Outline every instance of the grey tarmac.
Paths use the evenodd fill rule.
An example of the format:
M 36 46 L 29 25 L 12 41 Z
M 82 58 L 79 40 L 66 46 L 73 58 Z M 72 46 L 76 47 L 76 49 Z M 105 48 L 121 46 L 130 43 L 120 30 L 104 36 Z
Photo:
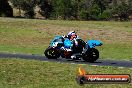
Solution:
M 15 54 L 7 53 L 0 53 L 0 58 L 18 58 L 30 60 L 34 59 L 35 60 L 46 61 L 57 62 L 64 63 L 79 64 L 85 64 L 83 65 L 87 64 L 95 66 L 113 66 L 122 68 L 123 67 L 132 68 L 132 61 L 124 61 L 126 60 L 123 61 L 111 60 L 105 59 L 107 60 L 103 59 L 100 59 L 93 63 L 86 62 L 82 60 L 74 60 L 61 58 L 57 59 L 48 59 L 44 56 L 40 55 L 35 55 L 23 54 L 19 54 L 13 53 Z

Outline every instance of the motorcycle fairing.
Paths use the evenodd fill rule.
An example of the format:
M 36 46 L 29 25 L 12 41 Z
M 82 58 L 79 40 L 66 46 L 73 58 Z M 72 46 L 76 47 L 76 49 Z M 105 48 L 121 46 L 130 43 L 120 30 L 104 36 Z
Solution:
M 101 46 L 103 43 L 101 41 L 97 40 L 89 40 L 88 39 L 87 44 L 90 48 L 95 48 L 97 46 Z
M 70 41 L 67 37 L 64 41 L 64 47 L 67 48 L 71 48 L 73 44 L 72 45 L 72 41 Z
M 62 41 L 63 37 L 61 36 L 55 36 L 53 40 L 51 41 L 50 45 L 51 47 L 55 45 L 55 44 L 59 44 L 57 43 L 63 44 L 63 39 Z

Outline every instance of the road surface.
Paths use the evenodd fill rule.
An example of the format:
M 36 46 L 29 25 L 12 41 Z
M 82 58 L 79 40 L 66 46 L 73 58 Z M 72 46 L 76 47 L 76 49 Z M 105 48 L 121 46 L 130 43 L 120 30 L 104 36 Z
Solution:
M 125 67 L 132 68 L 132 61 L 123 61 L 109 60 L 102 60 L 102 59 L 95 61 L 97 62 L 91 63 L 83 61 L 79 60 L 81 61 L 78 60 L 74 61 L 76 60 L 64 59 L 61 58 L 57 59 L 48 59 L 44 56 L 38 55 L 32 55 L 20 54 L 16 54 L 4 53 L 0 53 L 0 58 L 15 58 L 30 59 L 31 60 L 32 59 L 44 61 L 48 61 L 57 62 L 65 63 L 78 64 L 88 64 L 93 65 L 97 66 L 95 65 L 100 66 L 112 66 L 121 67 Z

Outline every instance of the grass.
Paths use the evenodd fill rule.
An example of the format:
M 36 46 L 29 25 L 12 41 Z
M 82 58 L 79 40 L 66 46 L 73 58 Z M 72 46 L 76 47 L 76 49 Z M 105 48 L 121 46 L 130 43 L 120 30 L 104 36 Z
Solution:
M 56 34 L 57 35 L 66 35 L 70 30 L 74 30 L 77 31 L 78 35 L 84 39 L 84 40 L 93 39 L 98 39 L 102 41 L 103 41 L 104 45 L 103 46 L 98 48 L 100 50 L 101 58 L 104 59 L 110 58 L 111 59 L 128 60 L 132 60 L 132 54 L 131 56 L 132 50 L 132 29 L 131 31 L 132 26 L 132 22 L 119 22 L 95 21 L 73 21 L 53 20 L 45 20 L 29 19 L 25 19 L 7 18 L 0 18 L 0 52 L 20 53 L 33 54 L 37 54 L 42 55 L 44 51 L 48 46 L 50 42 Z
M 130 88 L 132 85 L 132 83 L 128 84 L 87 84 L 83 86 L 79 86 L 76 82 L 75 79 L 78 72 L 78 67 L 81 65 L 74 64 L 62 63 L 48 62 L 44 62 L 33 60 L 25 60 L 12 58 L 6 59 L 2 58 L 1 60 L 0 58 L 0 88 L 83 88 L 81 87 L 86 88 Z M 83 65 L 82 67 L 90 74 L 130 74 L 132 77 L 132 69 L 128 68 L 109 67 L 108 66 L 104 67 L 101 66 L 97 67 L 92 66 L 88 65 Z
M 100 52 L 100 58 L 104 59 L 108 59 L 121 60 L 127 60 L 132 61 L 132 47 L 131 49 L 132 45 L 132 44 L 127 43 L 129 44 L 122 44 L 118 43 L 120 44 L 114 43 L 116 44 L 108 44 L 101 46 L 103 47 L 98 48 Z
M 0 18 L 0 52 L 13 53 L 14 53 L 37 54 L 42 55 L 44 50 L 47 48 L 50 42 L 55 35 L 64 35 L 71 30 L 76 30 L 79 36 L 81 36 L 84 40 L 93 39 L 98 39 L 102 41 L 103 41 L 104 45 L 102 47 L 98 47 L 99 50 L 101 55 L 100 58 L 103 59 L 129 60 L 132 60 L 132 29 L 131 31 L 132 26 L 132 22 L 113 22 L 99 21 L 101 22 L 93 21 L 72 21 L 52 20 L 48 20 L 26 19 L 4 18 Z M 0 62 L 0 88 L 83 88 L 97 88 L 95 87 L 102 88 L 131 88 L 132 84 L 132 83 L 128 84 L 90 84 L 82 86 L 80 86 L 76 83 L 75 79 L 77 74 L 79 65 L 74 64 L 49 62 L 42 62 L 34 60 L 22 60 L 18 58 L 10 58 L 6 59 L 1 57 Z M 97 67 L 88 65 L 84 65 L 83 68 L 85 68 L 88 74 L 130 74 L 132 77 L 132 69 L 128 68 L 122 68 L 106 66 L 99 66 Z

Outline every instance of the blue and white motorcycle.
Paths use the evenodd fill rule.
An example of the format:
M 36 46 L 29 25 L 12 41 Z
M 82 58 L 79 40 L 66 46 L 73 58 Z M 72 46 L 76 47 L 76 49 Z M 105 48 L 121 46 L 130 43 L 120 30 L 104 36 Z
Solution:
M 51 41 L 50 45 L 44 52 L 45 56 L 49 59 L 56 59 L 60 57 L 61 56 L 62 58 L 66 58 L 66 59 L 70 58 L 75 60 L 82 59 L 87 62 L 95 62 L 99 57 L 99 51 L 94 47 L 99 46 L 101 46 L 103 43 L 101 41 L 97 40 L 89 40 L 85 42 L 80 38 L 76 38 L 76 39 L 72 41 L 67 38 L 65 38 L 61 36 L 55 36 L 53 40 Z M 77 42 L 77 45 L 74 43 Z

